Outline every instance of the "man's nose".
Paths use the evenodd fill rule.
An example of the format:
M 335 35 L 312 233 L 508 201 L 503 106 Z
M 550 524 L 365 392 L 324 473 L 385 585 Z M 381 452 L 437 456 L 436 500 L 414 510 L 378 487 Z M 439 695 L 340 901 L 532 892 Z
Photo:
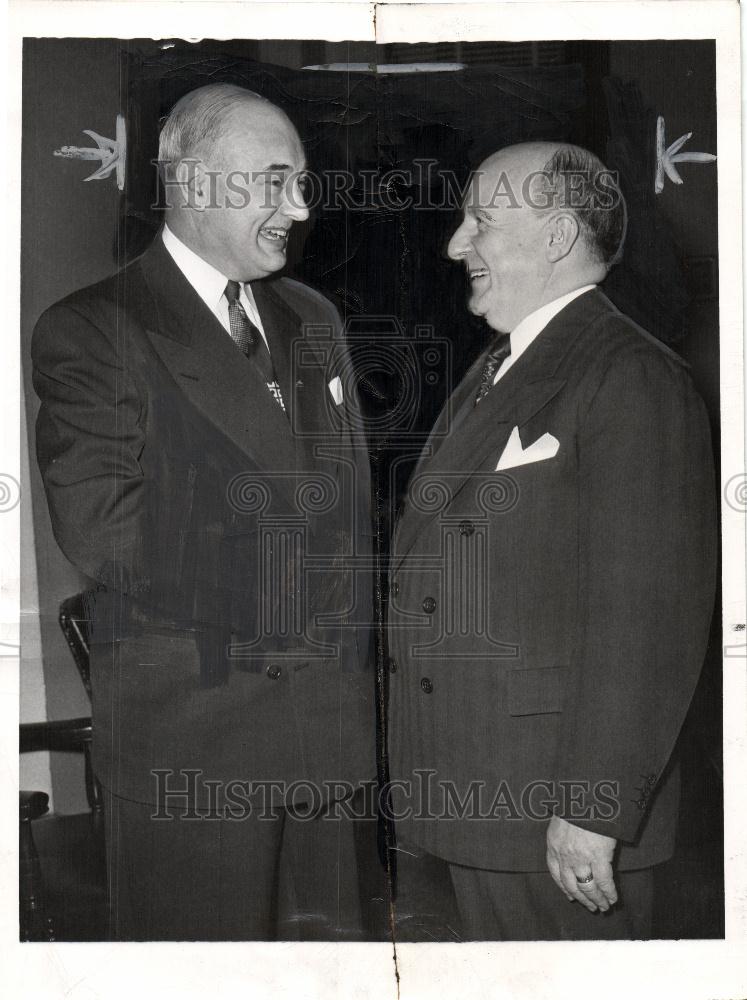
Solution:
M 283 209 L 285 214 L 290 218 L 297 222 L 305 221 L 309 216 L 309 210 L 306 204 L 299 182 L 295 181 L 285 187 L 284 194 L 284 202 Z
M 471 235 L 467 219 L 458 228 L 453 235 L 450 240 L 447 247 L 447 256 L 452 260 L 460 260 L 468 253 L 471 248 Z

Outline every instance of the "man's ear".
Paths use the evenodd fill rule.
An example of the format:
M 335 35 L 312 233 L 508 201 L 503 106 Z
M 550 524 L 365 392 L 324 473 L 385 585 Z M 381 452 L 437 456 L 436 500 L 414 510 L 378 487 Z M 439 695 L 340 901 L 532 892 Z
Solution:
M 551 262 L 557 262 L 569 254 L 579 236 L 579 224 L 577 218 L 571 213 L 564 212 L 555 216 L 551 221 L 548 228 L 547 259 Z
M 181 190 L 183 202 L 186 206 L 201 211 L 208 205 L 212 193 L 211 178 L 203 162 L 196 158 L 186 158 L 179 161 L 175 171 L 175 178 Z

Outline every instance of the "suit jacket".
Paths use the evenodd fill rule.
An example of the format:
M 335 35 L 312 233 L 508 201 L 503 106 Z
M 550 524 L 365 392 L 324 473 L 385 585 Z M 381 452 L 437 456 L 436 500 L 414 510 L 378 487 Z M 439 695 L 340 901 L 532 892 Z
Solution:
M 666 859 L 672 852 L 678 797 L 677 773 L 671 755 L 703 662 L 714 601 L 717 538 L 713 466 L 707 417 L 682 360 L 622 315 L 599 290 L 580 295 L 559 313 L 475 409 L 473 402 L 484 358 L 477 360 L 447 405 L 412 480 L 395 535 L 390 582 L 389 646 L 395 669 L 390 676 L 390 742 L 392 779 L 414 783 L 394 804 L 403 815 L 400 831 L 433 853 L 462 864 L 497 870 L 545 870 L 545 831 L 551 814 L 620 840 L 619 867 L 644 867 Z
M 370 659 L 371 584 L 353 563 L 366 559 L 371 543 L 367 463 L 336 310 L 314 290 L 286 278 L 254 283 L 253 289 L 289 412 L 287 418 L 269 392 L 253 362 L 244 357 L 178 269 L 159 238 L 144 255 L 121 272 L 54 305 L 38 321 L 33 340 L 34 385 L 42 403 L 37 426 L 37 450 L 55 536 L 66 557 L 98 584 L 90 596 L 95 770 L 106 788 L 137 801 L 154 802 L 159 785 L 151 770 L 195 769 L 215 781 L 356 781 L 374 774 L 373 677 Z M 337 377 L 346 395 L 339 406 L 327 385 Z M 186 787 L 178 772 L 168 787 Z

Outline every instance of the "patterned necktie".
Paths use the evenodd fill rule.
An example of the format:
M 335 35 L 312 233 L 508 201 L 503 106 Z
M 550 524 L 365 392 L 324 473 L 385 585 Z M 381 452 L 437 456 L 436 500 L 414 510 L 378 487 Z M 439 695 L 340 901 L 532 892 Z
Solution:
M 272 395 L 284 411 L 285 407 L 279 385 L 276 379 L 269 350 L 261 333 L 254 323 L 250 321 L 240 301 L 241 286 L 237 281 L 229 280 L 224 293 L 228 303 L 228 311 L 231 337 L 242 353 L 256 363 Z
M 511 353 L 510 334 L 501 334 L 495 341 L 483 367 L 479 387 L 474 402 L 475 406 L 486 396 L 493 384 L 495 375 L 503 362 Z
M 240 301 L 241 286 L 237 281 L 229 280 L 224 293 L 228 303 L 228 309 L 231 337 L 245 356 L 250 356 L 253 352 L 253 348 L 262 342 L 263 338 L 259 330 L 249 319 Z

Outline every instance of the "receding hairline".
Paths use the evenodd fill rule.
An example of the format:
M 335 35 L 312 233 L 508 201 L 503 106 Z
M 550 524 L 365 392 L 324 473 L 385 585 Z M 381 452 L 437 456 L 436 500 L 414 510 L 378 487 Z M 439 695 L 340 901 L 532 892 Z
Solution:
M 559 150 L 568 146 L 568 143 L 559 142 L 541 141 L 537 140 L 523 143 L 516 143 L 497 150 L 484 160 L 482 166 L 491 161 L 501 157 L 508 158 L 522 156 L 536 160 L 543 163 L 549 159 Z
M 549 162 L 561 149 L 570 148 L 571 144 L 559 142 L 535 141 L 524 143 L 518 143 L 496 151 L 482 161 L 476 172 L 477 176 L 496 169 L 499 176 L 504 173 L 513 182 L 518 174 L 522 179 L 531 174 L 544 172 Z M 523 186 L 519 185 L 517 195 L 522 191 Z
M 504 147 L 483 160 L 476 172 L 478 184 L 487 175 L 487 182 L 502 186 L 500 196 L 505 196 L 503 188 L 507 185 L 516 207 L 523 207 L 538 218 L 550 211 L 566 212 L 573 216 L 577 223 L 582 247 L 608 270 L 621 258 L 627 230 L 627 208 L 617 177 L 593 151 L 572 143 L 537 141 Z M 554 195 L 551 203 L 536 205 L 527 200 L 527 180 L 533 182 L 545 178 L 549 183 L 549 192 Z M 567 175 L 581 178 L 582 202 L 574 205 L 568 198 L 568 190 L 564 189 L 560 205 L 556 200 L 561 178 Z M 612 205 L 599 200 L 598 177 L 613 179 L 613 184 L 606 183 L 602 188 L 602 199 L 613 197 Z

